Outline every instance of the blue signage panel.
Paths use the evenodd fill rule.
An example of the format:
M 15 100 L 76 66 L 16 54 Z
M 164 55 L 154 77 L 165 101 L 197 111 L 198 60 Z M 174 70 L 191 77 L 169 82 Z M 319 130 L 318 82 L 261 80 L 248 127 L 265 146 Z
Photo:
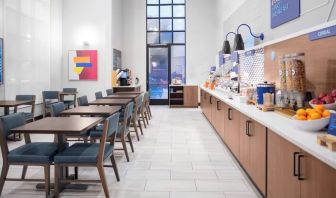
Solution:
M 254 56 L 255 52 L 255 50 L 249 50 L 251 51 L 247 51 L 243 54 L 246 56 Z
M 221 66 L 225 64 L 225 58 L 223 52 L 224 51 L 219 51 L 218 55 L 219 59 L 219 66 Z
M 285 23 L 300 17 L 300 0 L 271 0 L 271 28 L 275 28 Z
M 4 39 L 0 38 L 0 84 L 4 83 L 3 82 L 3 40 Z
M 309 33 L 309 39 L 312 41 L 321 39 L 329 37 L 336 36 L 336 26 L 333 26 L 329 27 L 316 31 Z
M 231 61 L 237 63 L 239 63 L 239 56 L 238 52 L 233 52 L 230 57 Z

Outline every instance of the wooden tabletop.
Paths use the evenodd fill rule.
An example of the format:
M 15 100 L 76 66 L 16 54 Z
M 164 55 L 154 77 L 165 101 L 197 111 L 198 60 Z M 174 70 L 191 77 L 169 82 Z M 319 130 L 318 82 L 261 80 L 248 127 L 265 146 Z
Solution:
M 109 95 L 103 98 L 108 99 L 134 99 L 140 95 L 141 94 L 125 94 L 127 95 L 123 94 L 112 94 L 114 95 Z
M 17 106 L 29 104 L 33 102 L 34 101 L 28 100 L 20 100 L 22 101 L 18 100 L 0 100 L 0 107 L 15 107 Z
M 76 95 L 79 93 L 77 92 L 59 92 L 59 95 Z
M 122 107 L 120 106 L 82 106 L 67 110 L 66 110 L 61 113 L 61 115 L 88 115 L 107 116 L 111 115 L 121 110 Z
M 69 133 L 72 134 L 77 133 L 79 134 L 88 130 L 92 128 L 105 119 L 101 117 L 49 117 L 33 122 L 29 123 L 19 127 L 13 129 L 10 131 L 17 133 L 23 133 L 46 134 L 65 134 Z
M 89 105 L 101 105 L 118 106 L 123 106 L 127 105 L 130 102 L 132 102 L 132 99 L 97 99 L 97 100 L 90 102 L 89 101 Z
M 128 95 L 137 94 L 141 94 L 145 92 L 142 91 L 132 91 L 128 92 L 117 92 L 113 94 L 124 95 Z

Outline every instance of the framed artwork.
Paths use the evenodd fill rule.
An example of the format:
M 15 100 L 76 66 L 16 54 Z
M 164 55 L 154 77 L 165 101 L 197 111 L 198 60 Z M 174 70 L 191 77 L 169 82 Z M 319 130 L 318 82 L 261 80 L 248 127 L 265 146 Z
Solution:
M 68 56 L 68 62 L 69 80 L 79 81 L 80 80 L 97 80 L 98 64 L 98 57 L 97 50 L 70 50 Z
M 4 47 L 3 40 L 4 39 L 0 38 L 0 84 L 3 84 L 4 81 L 3 76 L 4 72 L 3 74 L 3 63 L 4 65 L 3 56 L 4 54 L 3 49 Z
M 113 67 L 114 71 L 116 69 L 121 69 L 122 67 L 122 52 L 120 50 L 114 49 L 113 50 Z

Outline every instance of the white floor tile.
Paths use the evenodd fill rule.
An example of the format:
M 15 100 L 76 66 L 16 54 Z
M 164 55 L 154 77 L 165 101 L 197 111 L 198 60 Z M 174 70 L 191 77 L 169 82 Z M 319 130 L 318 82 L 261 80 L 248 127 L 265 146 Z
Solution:
M 177 191 L 175 192 L 184 191 L 189 192 L 196 191 L 195 181 L 193 180 L 148 180 L 146 186 L 146 191 Z

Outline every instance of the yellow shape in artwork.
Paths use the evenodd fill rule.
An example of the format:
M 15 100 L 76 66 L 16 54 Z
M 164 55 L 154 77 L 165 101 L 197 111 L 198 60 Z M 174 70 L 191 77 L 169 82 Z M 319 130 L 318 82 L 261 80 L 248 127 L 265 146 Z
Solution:
M 81 74 L 84 69 L 84 67 L 75 67 L 73 68 L 75 73 L 79 75 Z

